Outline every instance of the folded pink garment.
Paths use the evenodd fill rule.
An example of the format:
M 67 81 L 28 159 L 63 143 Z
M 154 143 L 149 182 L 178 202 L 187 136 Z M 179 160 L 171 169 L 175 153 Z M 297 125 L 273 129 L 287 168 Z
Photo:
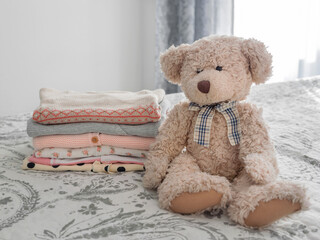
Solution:
M 148 151 L 134 149 L 130 149 L 111 146 L 105 145 L 100 146 L 89 147 L 77 148 L 46 148 L 39 150 L 35 151 L 34 154 L 36 157 L 49 158 L 75 158 L 75 159 L 87 157 L 96 157 L 110 155 L 115 155 L 135 157 L 146 158 Z
M 76 148 L 96 146 L 107 145 L 132 149 L 147 150 L 149 149 L 150 144 L 154 142 L 156 138 L 151 138 L 132 136 L 125 136 L 111 135 L 95 133 L 86 133 L 88 134 L 72 135 L 54 135 L 42 136 L 33 138 L 33 145 L 36 151 L 41 149 L 53 147 L 60 148 Z
M 96 161 L 98 161 L 104 164 L 114 164 L 118 163 L 125 164 L 135 164 L 144 165 L 145 158 L 127 157 L 113 155 L 113 156 L 90 157 L 89 158 L 69 159 L 44 158 L 38 158 L 33 156 L 29 157 L 28 161 L 31 162 L 38 164 L 45 165 L 55 166 L 58 165 L 74 165 L 94 163 Z

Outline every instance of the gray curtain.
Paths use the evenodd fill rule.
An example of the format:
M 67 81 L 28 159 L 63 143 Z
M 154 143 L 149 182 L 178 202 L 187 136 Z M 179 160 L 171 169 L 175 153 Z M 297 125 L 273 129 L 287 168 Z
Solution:
M 179 87 L 168 82 L 164 78 L 160 68 L 159 59 L 160 53 L 165 51 L 169 47 L 173 45 L 177 46 L 183 43 L 190 43 L 201 38 L 212 34 L 223 35 L 233 35 L 233 18 L 234 0 L 156 0 L 156 68 L 156 88 L 163 88 L 168 93 L 172 93 L 181 91 Z

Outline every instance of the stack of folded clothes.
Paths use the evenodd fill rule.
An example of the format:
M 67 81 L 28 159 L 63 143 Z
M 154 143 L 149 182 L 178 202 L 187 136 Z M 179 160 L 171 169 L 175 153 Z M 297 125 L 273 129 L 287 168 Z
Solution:
M 28 119 L 27 128 L 28 135 L 33 138 L 34 154 L 23 161 L 22 168 L 47 171 L 69 171 L 118 172 L 144 170 L 144 164 L 150 144 L 154 142 L 158 129 L 163 121 L 167 112 L 171 105 L 165 97 L 165 93 L 161 88 L 153 91 L 145 90 L 137 92 L 116 91 L 110 92 L 87 92 L 83 93 L 72 91 L 61 91 L 53 89 L 43 88 L 40 92 L 40 106 L 34 111 L 32 119 Z

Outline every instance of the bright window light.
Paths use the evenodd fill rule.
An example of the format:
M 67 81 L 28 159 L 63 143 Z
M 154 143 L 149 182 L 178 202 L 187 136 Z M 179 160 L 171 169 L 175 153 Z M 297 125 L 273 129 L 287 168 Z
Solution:
M 279 82 L 283 81 L 294 80 L 300 77 L 305 77 L 320 74 L 320 1 L 318 0 L 258 0 L 235 0 L 234 21 L 234 35 L 249 38 L 255 38 L 265 43 L 269 50 L 273 56 L 273 76 L 269 82 Z

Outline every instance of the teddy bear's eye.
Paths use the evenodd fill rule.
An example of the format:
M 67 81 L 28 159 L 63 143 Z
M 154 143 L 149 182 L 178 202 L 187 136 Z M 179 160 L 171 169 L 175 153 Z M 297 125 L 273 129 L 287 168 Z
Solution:
M 199 73 L 203 71 L 203 69 L 197 69 L 197 71 L 195 72 Z
M 216 69 L 218 71 L 222 71 L 222 67 L 221 66 L 217 66 Z

